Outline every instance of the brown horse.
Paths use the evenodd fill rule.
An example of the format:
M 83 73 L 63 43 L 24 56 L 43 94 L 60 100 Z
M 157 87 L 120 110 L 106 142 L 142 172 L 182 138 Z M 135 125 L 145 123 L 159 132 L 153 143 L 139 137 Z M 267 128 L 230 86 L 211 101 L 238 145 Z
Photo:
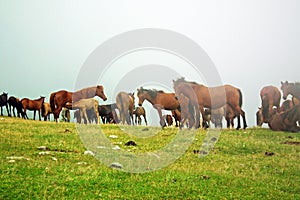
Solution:
M 193 107 L 188 98 L 181 93 L 178 97 L 177 96 L 180 106 L 180 114 L 181 118 L 180 123 L 180 128 L 182 128 L 185 124 L 188 128 L 192 128 L 193 127 L 195 123 L 194 116 L 194 111 Z
M 234 119 L 236 116 L 232 108 L 227 103 L 226 105 L 220 108 L 216 109 L 205 109 L 205 114 L 211 121 L 215 126 L 215 127 L 219 127 L 222 128 L 222 120 L 224 116 L 227 123 L 227 128 L 234 127 Z
M 284 131 L 297 132 L 300 130 L 296 122 L 300 120 L 300 105 L 297 105 L 290 109 L 280 113 L 278 113 L 276 109 L 274 109 L 270 118 L 269 125 L 270 128 L 275 131 Z
M 180 108 L 181 110 L 180 106 L 176 109 L 171 111 L 172 115 L 173 119 L 174 117 L 175 122 L 175 126 L 178 127 L 182 127 L 181 124 L 181 113 Z
M 50 115 L 52 112 L 52 110 L 50 104 L 46 102 L 44 102 L 42 108 L 42 116 L 44 119 L 44 121 L 47 121 L 47 118 L 50 122 Z
M 163 115 L 163 119 L 164 119 L 167 126 L 172 126 L 173 122 L 173 117 L 169 114 L 165 114 L 167 115 Z
M 178 108 L 179 108 L 179 103 L 177 99 L 175 98 L 175 94 L 173 93 L 165 93 L 164 91 L 158 90 L 160 91 L 155 90 L 145 89 L 141 87 L 141 88 L 136 90 L 138 91 L 137 95 L 139 99 L 139 101 L 138 105 L 141 107 L 145 99 L 150 102 L 153 106 L 158 112 L 160 119 L 160 124 L 162 127 L 162 128 L 166 126 L 164 119 L 163 121 L 162 113 L 161 109 L 168 110 L 174 110 Z
M 84 99 L 91 98 L 95 96 L 99 96 L 101 98 L 106 102 L 107 98 L 104 93 L 104 89 L 102 85 L 97 85 L 99 86 L 85 88 L 77 91 L 75 92 L 69 92 L 65 90 L 61 90 L 61 91 L 51 93 L 50 98 L 50 102 L 51 108 L 53 112 L 55 121 L 59 118 L 59 115 L 63 107 L 65 107 L 66 103 L 70 103 L 80 101 L 78 100 Z
M 134 104 L 135 99 L 134 97 L 134 93 L 119 92 L 117 96 L 116 97 L 116 104 L 118 109 L 120 113 L 120 120 L 124 125 L 125 123 L 126 122 L 129 126 L 131 123 L 134 124 L 133 118 L 134 108 L 135 107 Z
M 96 122 L 98 125 L 100 121 L 99 117 L 98 106 L 98 101 L 96 99 L 90 98 L 88 99 L 82 99 L 76 102 L 72 103 L 72 109 L 79 109 L 81 121 L 81 123 L 85 122 L 83 120 L 84 118 L 86 122 L 89 123 L 89 119 L 87 115 L 87 110 L 89 110 L 93 109 L 94 112 L 96 116 Z
M 8 107 L 8 106 L 7 102 L 8 104 L 7 99 L 8 93 L 4 93 L 4 91 L 2 95 L 0 95 L 0 102 L 1 112 L 1 116 L 3 116 L 3 111 L 2 107 L 5 106 L 7 111 L 8 116 L 10 116 L 10 113 Z
M 33 100 L 26 98 L 24 98 L 20 101 L 22 105 L 23 111 L 23 117 L 24 119 L 28 119 L 28 117 L 26 113 L 27 109 L 30 110 L 34 111 L 34 117 L 33 119 L 35 120 L 36 111 L 38 111 L 39 119 L 40 121 L 41 119 L 41 111 L 44 101 L 45 97 L 42 97 L 42 96 L 38 99 Z
M 21 113 L 22 115 L 22 106 L 20 102 L 19 98 L 13 97 L 15 96 L 10 96 L 8 100 L 9 109 L 10 111 L 10 115 L 13 111 L 14 118 L 15 116 L 16 118 L 15 109 L 17 110 L 17 115 L 19 118 Z
M 144 107 L 140 106 L 138 107 L 134 110 L 135 117 L 135 121 L 136 125 L 141 125 L 141 116 L 143 116 L 146 126 L 147 126 L 146 112 L 145 111 Z
M 178 97 L 181 93 L 188 97 L 195 109 L 196 128 L 200 127 L 200 116 L 199 109 L 203 118 L 203 125 L 207 125 L 207 120 L 204 114 L 204 107 L 207 108 L 214 109 L 219 108 L 227 104 L 232 108 L 234 112 L 238 119 L 238 124 L 236 129 L 240 129 L 241 125 L 240 124 L 240 114 L 243 118 L 244 130 L 247 126 L 245 115 L 245 112 L 241 109 L 242 103 L 242 95 L 241 90 L 237 88 L 230 85 L 219 86 L 215 87 L 207 87 L 203 85 L 199 84 L 195 82 L 188 82 L 183 79 L 185 78 L 181 78 L 173 82 L 175 91 L 175 92 Z
M 268 123 L 269 119 L 269 113 L 272 112 L 273 107 L 276 106 L 278 109 L 280 105 L 281 95 L 281 94 L 278 88 L 274 86 L 266 86 L 262 88 L 260 92 L 261 101 L 261 105 L 263 121 L 264 123 Z
M 288 95 L 291 94 L 291 95 L 299 100 L 300 100 L 300 83 L 296 82 L 297 83 L 288 83 L 288 81 L 284 81 L 286 82 L 281 82 L 281 89 L 283 93 L 283 99 L 286 100 Z

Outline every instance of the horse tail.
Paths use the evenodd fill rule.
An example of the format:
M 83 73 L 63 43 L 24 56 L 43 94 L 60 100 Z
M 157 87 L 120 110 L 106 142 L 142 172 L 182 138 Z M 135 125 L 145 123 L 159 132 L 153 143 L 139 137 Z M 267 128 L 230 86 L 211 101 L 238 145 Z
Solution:
M 239 107 L 242 107 L 243 100 L 242 93 L 240 89 L 238 89 L 239 95 Z
M 54 103 L 56 93 L 54 92 L 55 93 L 51 93 L 50 98 L 50 105 L 52 112 L 55 110 L 55 101 Z
M 262 98 L 262 114 L 264 119 L 268 119 L 269 111 L 269 105 L 270 107 L 269 103 L 269 100 L 267 94 L 265 94 Z

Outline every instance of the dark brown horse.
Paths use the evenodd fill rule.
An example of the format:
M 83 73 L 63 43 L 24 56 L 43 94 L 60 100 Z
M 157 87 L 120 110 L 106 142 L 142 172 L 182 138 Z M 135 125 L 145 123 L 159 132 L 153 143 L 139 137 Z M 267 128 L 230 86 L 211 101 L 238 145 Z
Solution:
M 296 82 L 297 83 L 288 83 L 288 81 L 284 81 L 286 82 L 281 82 L 281 89 L 283 93 L 283 99 L 286 100 L 288 95 L 291 94 L 291 95 L 299 100 L 300 98 L 300 83 Z
M 38 99 L 32 100 L 27 98 L 23 98 L 21 101 L 22 106 L 24 115 L 23 114 L 23 118 L 28 119 L 28 117 L 26 113 L 27 109 L 33 111 L 34 111 L 34 117 L 33 119 L 35 120 L 36 111 L 38 111 L 39 119 L 40 121 L 41 119 L 41 112 L 45 97 L 42 97 L 42 96 Z
M 192 128 L 193 127 L 195 123 L 194 116 L 194 111 L 193 107 L 188 98 L 181 93 L 178 97 L 177 96 L 180 106 L 180 128 L 182 128 L 185 124 L 188 128 Z
M 171 111 L 172 115 L 173 119 L 174 118 L 176 128 L 177 127 L 182 127 L 181 124 L 181 113 L 180 108 L 181 110 L 180 106 L 176 109 Z
M 175 98 L 175 94 L 173 93 L 165 93 L 164 91 L 158 90 L 160 91 L 156 90 L 145 89 L 141 87 L 141 88 L 136 90 L 138 91 L 137 95 L 139 99 L 139 101 L 138 105 L 141 107 L 145 99 L 146 100 L 149 101 L 158 112 L 160 119 L 160 124 L 162 127 L 162 128 L 166 126 L 165 122 L 162 115 L 162 109 L 167 110 L 171 110 L 171 111 L 176 109 L 179 108 L 179 103 L 177 99 Z
M 148 125 L 147 122 L 146 116 L 146 112 L 144 108 L 145 107 L 140 106 L 138 107 L 134 110 L 135 117 L 135 121 L 136 125 L 141 125 L 141 116 L 143 116 L 146 126 Z
M 17 116 L 20 117 L 20 114 L 22 114 L 22 106 L 20 102 L 19 98 L 13 97 L 15 96 L 10 96 L 8 100 L 9 107 L 10 113 L 11 115 L 12 111 L 15 118 L 16 117 L 15 110 L 16 108 L 17 112 Z
M 3 111 L 2 107 L 5 106 L 7 111 L 8 116 L 10 116 L 10 112 L 9 112 L 7 99 L 8 93 L 4 93 L 4 91 L 2 95 L 0 95 L 0 102 L 1 112 L 1 116 L 3 116 Z
M 163 114 L 163 119 L 164 119 L 167 126 L 172 126 L 173 124 L 173 119 L 172 115 L 168 114 L 164 115 Z
M 275 131 L 282 131 L 297 132 L 300 130 L 296 122 L 300 120 L 300 105 L 297 105 L 290 109 L 280 113 L 278 113 L 276 109 L 274 109 L 270 118 L 269 125 L 270 128 Z
M 59 115 L 63 107 L 65 107 L 66 103 L 69 103 L 76 102 L 82 99 L 93 98 L 94 96 L 98 96 L 104 100 L 105 102 L 107 99 L 104 93 L 104 89 L 103 86 L 99 85 L 98 86 L 85 88 L 77 91 L 75 92 L 69 92 L 65 90 L 61 90 L 61 91 L 51 93 L 50 98 L 50 102 L 51 108 L 53 112 L 55 121 L 58 121 Z
M 134 124 L 133 118 L 134 106 L 135 97 L 134 99 L 134 93 L 119 92 L 117 96 L 116 97 L 116 104 L 118 109 L 120 113 L 120 120 L 124 125 L 125 123 L 126 122 L 129 126 L 131 123 Z
M 196 128 L 200 127 L 200 118 L 199 109 L 203 118 L 203 124 L 205 125 L 207 124 L 207 120 L 204 114 L 204 107 L 207 108 L 214 109 L 219 108 L 227 104 L 232 108 L 234 112 L 238 119 L 237 129 L 240 129 L 241 125 L 240 124 L 240 114 L 243 118 L 244 130 L 247 126 L 245 115 L 245 112 L 241 109 L 242 103 L 242 95 L 241 90 L 237 88 L 230 85 L 219 86 L 215 87 L 207 87 L 203 85 L 193 82 L 188 82 L 183 79 L 185 78 L 181 78 L 173 82 L 175 91 L 175 92 L 178 97 L 181 93 L 188 97 L 195 109 Z
M 281 95 L 281 94 L 278 88 L 274 86 L 266 86 L 262 88 L 260 92 L 261 101 L 261 105 L 263 121 L 264 123 L 268 123 L 269 119 L 269 113 L 272 112 L 273 107 L 276 106 L 278 109 L 280 105 Z

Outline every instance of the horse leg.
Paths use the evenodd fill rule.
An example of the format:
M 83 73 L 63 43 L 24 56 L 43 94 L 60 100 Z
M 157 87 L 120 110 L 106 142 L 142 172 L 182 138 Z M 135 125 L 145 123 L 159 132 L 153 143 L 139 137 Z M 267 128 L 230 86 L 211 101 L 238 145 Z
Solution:
M 3 116 L 3 109 L 1 105 L 1 116 Z
M 237 111 L 236 115 L 238 119 L 238 125 L 236 129 L 239 130 L 237 129 L 241 128 L 240 121 L 240 116 L 242 116 L 243 121 L 243 125 L 244 125 L 243 129 L 246 129 L 247 125 L 245 116 L 245 112 L 238 106 L 237 105 L 236 110 Z
M 158 112 L 160 119 L 160 124 L 162 127 L 163 129 L 166 125 L 166 124 L 163 118 L 161 108 L 157 106 L 156 107 L 156 108 Z
M 206 129 L 207 127 L 208 129 L 207 121 L 208 121 L 204 113 L 204 108 L 202 105 L 200 106 L 199 107 L 201 113 L 202 119 L 202 128 Z M 199 120 L 199 125 L 200 127 L 200 121 L 199 119 L 196 123 L 198 123 Z
M 147 124 L 146 114 L 143 115 L 146 126 L 147 126 L 148 122 Z
M 40 122 L 41 120 L 41 110 L 38 110 L 39 120 Z
M 11 115 L 10 111 L 9 113 L 8 105 L 6 103 L 6 108 L 9 118 Z

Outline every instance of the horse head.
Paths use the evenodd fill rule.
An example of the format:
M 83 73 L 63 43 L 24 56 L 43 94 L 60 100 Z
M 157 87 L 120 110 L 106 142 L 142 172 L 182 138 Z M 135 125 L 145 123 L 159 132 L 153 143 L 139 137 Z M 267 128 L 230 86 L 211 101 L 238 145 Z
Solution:
M 139 88 L 141 89 L 137 89 L 137 95 L 139 99 L 138 105 L 141 106 L 142 106 L 143 103 L 145 99 L 145 89 L 144 91 L 143 87 Z
M 281 89 L 283 93 L 283 99 L 286 100 L 288 95 L 290 94 L 291 86 L 292 86 L 290 82 L 289 84 L 288 81 L 282 82 L 281 80 Z
M 105 94 L 104 93 L 104 87 L 101 85 L 97 85 L 96 90 L 96 96 L 98 96 L 104 100 L 105 102 L 107 99 L 107 98 Z

